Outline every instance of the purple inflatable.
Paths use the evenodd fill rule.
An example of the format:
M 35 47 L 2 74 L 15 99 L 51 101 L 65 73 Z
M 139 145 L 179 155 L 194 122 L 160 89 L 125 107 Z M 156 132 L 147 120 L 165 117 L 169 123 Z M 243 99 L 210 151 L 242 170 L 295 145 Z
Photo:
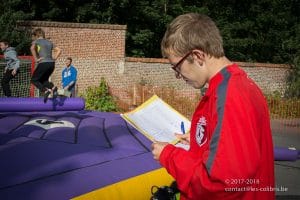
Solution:
M 0 199 L 50 200 L 71 199 L 86 195 L 93 191 L 99 191 L 106 187 L 131 180 L 137 177 L 149 177 L 146 182 L 140 181 L 146 179 L 135 179 L 137 184 L 143 184 L 144 189 L 150 192 L 155 180 L 152 175 L 162 166 L 154 160 L 151 151 L 151 141 L 121 118 L 119 114 L 84 110 L 84 100 L 79 98 L 64 98 L 50 99 L 45 105 L 42 98 L 0 98 Z M 299 151 L 285 148 L 274 148 L 275 160 L 297 160 Z M 123 198 L 109 198 L 102 196 L 96 199 L 151 199 L 149 198 L 135 198 L 135 196 L 127 196 Z M 124 194 L 117 190 L 112 193 Z
M 80 98 L 74 98 L 58 97 L 54 99 L 50 98 L 47 103 L 44 103 L 43 98 L 0 98 L 0 112 L 25 112 L 46 111 L 79 111 L 84 109 L 85 107 L 85 103 L 84 99 Z
M 151 151 L 151 141 L 128 124 L 117 114 L 82 110 L 84 111 L 58 111 L 36 112 L 14 112 L 0 113 L 0 200 L 18 200 L 22 199 L 31 200 L 62 200 L 71 199 L 98 189 L 141 175 L 148 173 L 161 168 L 160 164 L 154 160 Z M 148 191 L 151 192 L 151 185 L 147 182 L 144 187 L 149 187 Z M 117 199 L 115 198 L 98 198 L 101 199 Z M 130 197 L 127 199 L 139 199 L 134 197 Z
M 274 160 L 277 161 L 297 161 L 295 160 L 299 159 L 300 155 L 299 156 L 300 152 L 297 150 L 295 150 L 282 147 L 275 147 L 274 150 Z

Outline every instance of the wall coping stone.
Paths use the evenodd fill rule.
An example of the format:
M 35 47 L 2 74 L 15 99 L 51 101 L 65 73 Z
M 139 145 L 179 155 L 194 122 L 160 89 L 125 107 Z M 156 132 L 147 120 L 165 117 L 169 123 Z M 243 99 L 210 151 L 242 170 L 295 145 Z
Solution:
M 72 23 L 66 22 L 48 21 L 18 21 L 17 24 L 19 26 L 29 26 L 34 27 L 38 26 L 47 27 L 51 27 L 70 28 L 80 28 L 97 29 L 101 29 L 120 30 L 125 30 L 127 29 L 127 25 L 123 25 L 105 24 L 101 24 L 83 23 Z
M 243 62 L 234 62 L 236 63 L 242 67 L 257 67 L 274 68 L 290 68 L 290 65 L 286 64 L 281 64 L 265 63 L 261 63 Z M 126 57 L 125 60 L 127 62 L 132 62 L 149 63 L 160 63 L 164 64 L 165 63 L 169 63 L 168 59 L 162 58 L 146 58 L 130 57 Z

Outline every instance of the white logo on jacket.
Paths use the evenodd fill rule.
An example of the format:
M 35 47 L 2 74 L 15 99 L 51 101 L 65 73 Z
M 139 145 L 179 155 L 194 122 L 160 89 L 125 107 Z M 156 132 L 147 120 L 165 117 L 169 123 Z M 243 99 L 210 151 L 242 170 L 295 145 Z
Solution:
M 196 135 L 196 142 L 197 142 L 199 146 L 201 146 L 206 143 L 207 139 L 207 137 L 205 133 L 205 126 L 207 125 L 205 117 L 201 116 L 203 117 L 200 117 L 198 123 L 197 122 Z
M 71 72 L 72 71 L 68 70 L 64 72 L 64 78 L 71 76 Z

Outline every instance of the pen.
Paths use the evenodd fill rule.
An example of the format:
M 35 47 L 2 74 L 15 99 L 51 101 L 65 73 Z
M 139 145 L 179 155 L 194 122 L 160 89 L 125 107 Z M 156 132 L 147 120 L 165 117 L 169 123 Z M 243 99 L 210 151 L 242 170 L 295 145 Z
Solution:
M 185 130 L 184 123 L 182 120 L 181 125 L 181 130 L 183 134 L 185 134 Z

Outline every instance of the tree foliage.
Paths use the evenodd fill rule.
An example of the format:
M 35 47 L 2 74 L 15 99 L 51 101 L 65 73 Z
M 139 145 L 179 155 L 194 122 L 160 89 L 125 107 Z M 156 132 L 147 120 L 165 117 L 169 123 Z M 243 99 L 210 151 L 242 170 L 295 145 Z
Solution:
M 25 4 L 22 0 L 9 0 L 7 1 L 1 0 L 0 6 L 0 10 L 5 12 L 0 14 L 0 39 L 3 39 L 8 41 L 11 45 L 12 46 L 16 47 L 17 51 L 22 54 L 26 54 L 29 50 L 30 39 L 31 39 L 29 34 L 26 31 L 18 29 L 17 25 L 16 27 L 16 23 L 19 19 L 20 20 L 32 19 L 33 13 L 29 11 L 31 10 L 21 9 Z
M 24 45 L 28 43 L 29 37 L 16 28 L 16 20 L 45 20 L 71 22 L 94 23 L 126 24 L 128 28 L 126 38 L 126 52 L 127 56 L 149 57 L 161 57 L 160 50 L 160 41 L 164 33 L 167 24 L 175 17 L 181 14 L 189 12 L 195 12 L 207 14 L 215 20 L 221 30 L 224 40 L 224 46 L 228 57 L 233 60 L 281 63 L 291 62 L 294 58 L 299 48 L 299 16 L 298 12 L 300 8 L 298 0 L 264 0 L 260 1 L 244 0 L 219 0 L 215 1 L 205 0 L 200 1 L 182 0 L 175 0 L 171 1 L 165 0 L 142 0 L 138 1 L 132 0 L 68 0 L 64 1 L 54 0 L 29 0 L 25 1 L 19 0 L 2 0 L 0 7 L 4 12 L 0 15 L 0 33 L 2 37 L 8 37 L 13 43 L 23 54 L 29 51 L 24 49 Z
M 287 82 L 288 86 L 285 95 L 286 97 L 291 98 L 291 97 L 300 98 L 300 56 L 296 56 L 298 57 L 295 57 L 294 62 L 291 66 L 291 71 L 288 76 Z

